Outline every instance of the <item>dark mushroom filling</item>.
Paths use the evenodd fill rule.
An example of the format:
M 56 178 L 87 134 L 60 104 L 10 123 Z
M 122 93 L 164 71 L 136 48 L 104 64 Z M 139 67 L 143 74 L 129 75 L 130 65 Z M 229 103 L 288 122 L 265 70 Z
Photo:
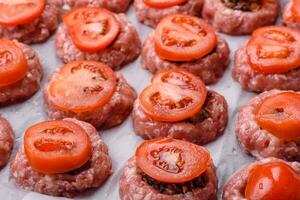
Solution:
M 204 121 L 209 118 L 212 114 L 211 108 L 209 104 L 209 103 L 211 99 L 212 97 L 213 99 L 213 93 L 209 91 L 208 91 L 207 95 L 206 100 L 200 112 L 195 115 L 194 116 L 189 118 L 185 120 L 184 121 L 184 122 L 196 124 L 196 123 L 200 123 Z
M 260 9 L 262 5 L 262 0 L 222 0 L 223 4 L 227 7 L 236 10 L 246 11 L 250 12 L 252 11 L 256 11 Z
M 142 180 L 160 192 L 160 193 L 168 195 L 184 194 L 186 193 L 195 190 L 193 189 L 203 188 L 206 186 L 207 182 L 205 175 L 202 175 L 196 178 L 191 181 L 183 183 L 179 183 L 175 184 L 171 183 L 166 183 L 158 181 L 152 178 L 143 172 L 141 169 L 137 168 L 137 172 L 142 176 Z
M 92 164 L 90 160 L 88 161 L 87 161 L 84 165 L 77 169 L 67 172 L 68 175 L 75 176 L 83 172 L 84 171 L 85 171 L 91 168 L 92 167 L 91 164 Z

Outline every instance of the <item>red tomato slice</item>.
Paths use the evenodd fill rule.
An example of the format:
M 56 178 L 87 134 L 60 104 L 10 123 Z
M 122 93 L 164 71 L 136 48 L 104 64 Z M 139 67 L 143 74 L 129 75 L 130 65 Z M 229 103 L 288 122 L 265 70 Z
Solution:
M 35 125 L 29 128 L 26 132 L 24 136 L 24 147 L 27 158 L 31 166 L 35 171 L 46 174 L 52 174 L 63 173 L 71 171 L 81 167 L 90 159 L 92 153 L 92 149 L 89 137 L 85 131 L 78 125 L 69 121 L 61 120 L 59 121 L 53 121 L 43 122 Z
M 3 87 L 8 86 L 17 82 L 24 78 L 28 70 L 27 62 L 25 58 L 22 50 L 13 42 L 9 40 L 4 39 L 0 39 L 0 87 Z
M 144 0 L 144 3 L 149 6 L 152 7 L 160 9 L 165 8 L 166 8 L 182 4 L 188 1 L 186 0 Z
M 54 105 L 65 111 L 82 112 L 90 111 L 98 108 L 104 105 L 110 100 L 114 93 L 116 89 L 117 79 L 112 69 L 105 65 L 101 63 L 92 61 L 75 61 L 64 66 L 58 71 L 58 75 L 49 83 L 50 99 Z
M 300 95 L 296 93 L 290 92 L 284 92 L 286 93 L 281 93 L 270 97 L 263 101 L 258 108 L 256 112 L 256 119 L 261 128 L 271 133 L 277 137 L 284 140 L 293 140 L 300 137 Z
M 69 34 L 72 40 L 76 47 L 83 51 L 90 52 L 95 52 L 103 50 L 113 42 L 117 36 L 119 32 L 120 27 L 119 23 L 113 14 L 109 11 L 103 8 L 80 8 L 72 11 L 66 14 L 63 18 Z
M 154 76 L 152 80 L 152 84 L 143 90 L 139 98 L 140 100 L 141 106 L 145 113 L 150 117 L 158 121 L 175 122 L 183 120 L 193 116 L 200 111 L 202 107 L 205 102 L 207 94 L 207 90 L 205 85 L 200 79 L 184 70 L 168 70 L 158 74 Z
M 14 26 L 26 24 L 31 22 L 40 16 L 44 10 L 46 2 L 46 0 L 0 0 L 0 25 L 7 26 Z
M 299 67 L 300 63 L 300 32 L 296 30 L 291 29 L 287 27 L 275 26 L 271 26 L 267 27 L 264 27 L 256 30 L 247 44 L 246 50 L 248 55 L 249 63 L 253 69 L 261 73 L 270 74 L 284 73 Z
M 248 179 L 246 188 L 245 193 L 247 200 L 300 200 L 300 189 L 299 191 L 300 180 L 299 175 L 288 165 L 282 162 L 273 162 L 259 165 L 253 168 L 250 172 L 249 178 Z
M 210 53 L 216 47 L 217 43 L 217 38 L 213 28 L 208 24 L 199 18 L 186 15 L 174 14 L 175 15 L 170 15 L 162 19 L 158 25 L 155 31 L 155 49 L 158 55 L 163 59 L 173 61 L 190 61 L 201 58 L 206 55 Z
M 194 178 L 198 177 L 206 171 L 211 164 L 211 160 L 210 153 L 204 148 L 200 146 L 187 142 L 170 138 L 163 139 L 157 139 L 146 141 L 139 146 L 136 151 L 136 156 L 137 166 L 145 173 L 156 180 L 167 183 L 182 183 L 193 180 Z

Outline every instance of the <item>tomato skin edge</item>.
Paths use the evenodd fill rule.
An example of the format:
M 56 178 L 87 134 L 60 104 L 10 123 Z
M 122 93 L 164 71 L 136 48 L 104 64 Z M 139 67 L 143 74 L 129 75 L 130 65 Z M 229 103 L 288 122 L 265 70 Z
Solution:
M 120 24 L 118 20 L 114 14 L 108 10 L 104 8 L 78 8 L 66 13 L 63 17 L 63 21 L 65 25 L 67 31 L 74 45 L 80 50 L 89 53 L 98 53 L 103 51 L 112 44 L 113 44 L 119 34 L 121 30 Z M 88 12 L 89 11 L 93 11 L 98 13 L 98 16 L 102 15 L 105 16 L 109 23 L 109 29 L 110 31 L 105 34 L 102 38 L 96 39 L 92 39 L 88 41 L 88 36 L 84 37 L 80 32 L 82 27 L 88 23 L 83 20 L 72 20 L 73 15 L 84 12 Z
M 0 19 L 0 23 L 2 26 L 13 27 L 20 25 L 25 25 L 31 22 L 41 16 L 46 6 L 46 0 L 36 0 L 40 2 L 39 8 L 37 12 L 28 17 L 29 18 L 25 20 L 24 18 L 12 20 L 10 21 L 1 21 L 1 17 Z
M 182 183 L 190 181 L 197 177 L 201 176 L 212 164 L 212 159 L 208 150 L 201 146 L 184 141 L 179 140 L 171 138 L 159 138 L 145 141 L 138 147 L 135 154 L 136 158 L 137 166 L 145 173 L 149 176 L 161 182 L 170 183 Z M 185 162 L 186 166 L 180 174 L 174 174 L 166 173 L 162 170 L 149 163 L 149 159 L 148 159 L 146 154 L 150 155 L 149 152 L 163 146 L 166 147 L 171 147 L 173 146 L 182 150 L 183 150 L 183 158 Z M 192 158 L 195 154 L 199 154 L 196 158 Z M 191 170 L 197 170 L 195 171 L 189 171 Z
M 208 92 L 206 87 L 202 80 L 190 73 L 185 70 L 181 69 L 177 69 L 173 70 L 166 70 L 155 75 L 152 77 L 151 84 L 144 89 L 139 96 L 139 100 L 141 108 L 148 117 L 154 120 L 162 122 L 168 122 L 173 123 L 181 121 L 189 118 L 200 112 L 206 101 Z M 161 108 L 159 110 L 152 106 L 150 99 L 153 94 L 157 91 L 161 92 L 162 91 L 167 91 L 163 89 L 164 86 L 160 86 L 161 78 L 166 75 L 171 74 L 171 73 L 178 74 L 182 73 L 188 76 L 192 79 L 192 83 L 197 87 L 197 92 L 199 92 L 199 96 L 196 96 L 202 98 L 197 99 L 197 105 L 195 102 L 192 107 L 185 108 L 174 110 L 172 114 L 168 111 L 173 111 Z M 178 93 L 181 91 L 177 91 Z M 194 97 L 194 101 L 196 97 Z
M 55 120 L 53 121 L 47 121 L 36 124 L 32 126 L 27 129 L 24 135 L 24 151 L 28 161 L 31 167 L 36 171 L 40 173 L 47 174 L 57 174 L 66 173 L 73 170 L 77 169 L 84 165 L 92 156 L 92 148 L 90 138 L 87 133 L 85 129 L 78 124 L 74 122 L 67 120 Z M 47 140 L 47 136 L 41 135 L 42 133 L 36 131 L 46 130 L 51 127 L 53 128 L 57 127 L 62 128 L 67 128 L 73 131 L 72 134 L 78 135 L 80 133 L 81 140 L 77 139 L 77 143 L 74 149 L 72 149 L 71 157 L 64 155 L 62 155 L 58 150 L 57 153 L 49 152 L 43 152 L 35 148 L 35 142 L 42 140 Z M 73 151 L 79 148 L 77 146 L 82 146 L 82 144 L 86 148 L 80 147 L 81 151 L 75 156 Z

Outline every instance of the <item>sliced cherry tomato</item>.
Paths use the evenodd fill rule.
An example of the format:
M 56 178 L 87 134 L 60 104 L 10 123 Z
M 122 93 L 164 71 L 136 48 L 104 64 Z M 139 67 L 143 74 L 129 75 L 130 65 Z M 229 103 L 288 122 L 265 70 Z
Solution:
M 44 10 L 46 2 L 46 0 L 0 0 L 0 25 L 7 26 L 14 26 L 26 24 L 31 22 L 40 16 Z
M 204 148 L 200 146 L 187 142 L 170 138 L 163 139 L 156 139 L 147 141 L 142 144 L 137 148 L 136 152 L 136 156 L 137 166 L 145 173 L 149 176 L 156 180 L 167 183 L 182 183 L 193 180 L 194 178 L 198 177 L 206 171 L 211 164 L 211 160 L 210 153 Z
M 50 99 L 54 105 L 65 111 L 81 112 L 90 111 L 97 108 L 101 107 L 109 101 L 113 95 L 116 89 L 117 79 L 112 69 L 102 63 L 90 61 L 75 61 L 64 66 L 58 71 L 58 75 L 51 82 L 49 86 L 50 95 Z
M 89 137 L 84 129 L 78 125 L 69 121 L 61 120 L 59 121 L 53 121 L 43 122 L 35 125 L 29 128 L 26 132 L 24 138 L 24 147 L 27 158 L 32 168 L 36 171 L 41 173 L 50 174 L 63 173 L 71 171 L 81 167 L 90 159 L 92 151 L 91 143 Z
M 4 39 L 0 39 L 0 87 L 4 87 L 15 83 L 24 78 L 28 70 L 27 62 L 23 53 L 22 49 L 21 49 L 12 41 Z
M 158 25 L 155 31 L 155 49 L 158 55 L 163 59 L 174 61 L 190 61 L 195 59 L 199 59 L 208 54 L 216 47 L 217 43 L 217 38 L 213 28 L 208 24 L 199 18 L 186 15 L 174 14 L 175 15 L 170 15 L 162 19 Z
M 188 118 L 193 116 L 200 111 L 202 107 L 205 102 L 207 94 L 207 89 L 203 82 L 197 77 L 183 70 L 178 69 L 176 70 L 168 70 L 158 74 L 153 77 L 151 85 L 144 89 L 139 98 L 140 100 L 141 106 L 145 113 L 155 120 L 159 121 L 174 122 L 180 121 Z
M 75 46 L 83 51 L 90 52 L 95 52 L 103 50 L 113 42 L 117 36 L 119 32 L 120 26 L 118 22 L 114 16 L 111 12 L 103 8 L 80 8 L 72 11 L 66 14 L 63 18 L 69 34 Z
M 245 194 L 247 200 L 300 200 L 300 179 L 298 174 L 288 165 L 282 162 L 273 162 L 259 165 L 253 168 L 250 172 L 246 187 Z
M 286 93 L 281 93 L 270 97 L 263 101 L 258 108 L 256 112 L 256 119 L 261 128 L 271 133 L 277 137 L 284 140 L 292 140 L 300 137 L 300 95 L 296 93 L 292 92 L 284 92 Z
M 300 21 L 300 0 L 292 0 L 292 5 L 291 10 L 293 18 L 297 20 L 298 21 Z
M 165 8 L 166 8 L 182 4 L 188 1 L 186 0 L 144 0 L 144 3 L 149 6 L 152 7 L 160 9 Z
M 267 74 L 284 73 L 299 67 L 300 65 L 300 32 L 296 30 L 291 29 L 287 27 L 275 26 L 270 26 L 268 27 L 264 27 L 256 30 L 253 34 L 247 45 L 246 49 L 248 57 L 249 63 L 253 69 L 259 72 Z

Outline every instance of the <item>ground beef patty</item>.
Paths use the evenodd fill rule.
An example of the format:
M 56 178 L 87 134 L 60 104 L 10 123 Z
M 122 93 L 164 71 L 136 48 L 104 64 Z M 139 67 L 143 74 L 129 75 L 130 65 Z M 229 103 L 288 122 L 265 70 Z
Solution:
M 293 17 L 291 9 L 292 8 L 292 4 L 293 4 L 291 0 L 285 7 L 283 13 L 283 23 L 289 27 L 297 29 L 300 29 L 300 21 L 298 20 L 294 17 Z
M 28 67 L 28 71 L 25 77 L 21 80 L 11 85 L 3 87 L 0 87 L 0 106 L 3 106 L 19 102 L 26 100 L 36 93 L 38 91 L 42 77 L 43 72 L 42 71 L 42 67 L 39 60 L 38 56 L 34 51 L 32 48 L 27 45 L 14 41 L 15 44 L 22 49 L 25 58 L 27 62 Z
M 233 175 L 224 187 L 222 200 L 242 200 L 246 199 L 245 194 L 245 190 L 250 172 L 252 168 L 258 165 L 273 162 L 283 162 L 287 164 L 293 168 L 299 175 L 300 173 L 300 163 L 296 162 L 285 162 L 282 160 L 274 158 L 268 158 L 253 163 L 244 167 Z
M 174 6 L 167 8 L 159 9 L 151 7 L 144 3 L 144 0 L 134 0 L 134 4 L 135 12 L 136 15 L 138 20 L 142 23 L 149 26 L 154 27 L 158 24 L 163 17 L 173 14 L 185 14 L 190 15 L 201 16 L 201 12 L 204 0 L 189 0 L 185 3 L 180 5 Z
M 98 61 L 104 63 L 108 65 L 113 69 L 117 69 L 132 61 L 138 57 L 140 53 L 141 49 L 141 43 L 137 32 L 133 25 L 128 21 L 127 17 L 123 14 L 114 15 L 120 24 L 120 32 L 119 34 L 112 44 L 105 49 L 100 52 L 92 53 L 84 52 L 80 50 L 75 46 L 70 37 L 65 26 L 63 25 L 60 26 L 56 34 L 56 47 L 58 55 L 64 63 L 68 63 L 73 61 L 84 60 Z
M 2 117 L 0 115 L 0 169 L 2 169 L 7 163 L 13 147 L 14 139 L 14 134 L 12 129 L 8 121 Z
M 101 139 L 94 127 L 87 123 L 72 119 L 65 119 L 81 126 L 89 135 L 92 146 L 92 158 L 81 168 L 67 173 L 47 175 L 36 172 L 32 169 L 25 155 L 23 145 L 19 150 L 11 165 L 10 172 L 10 176 L 18 186 L 24 189 L 54 196 L 59 196 L 72 197 L 90 188 L 96 188 L 103 184 L 106 179 L 110 176 L 112 167 L 111 159 L 108 154 L 108 147 Z
M 240 1 L 232 0 L 205 0 L 205 1 L 202 13 L 202 17 L 208 22 L 214 26 L 218 31 L 234 35 L 246 34 L 250 34 L 256 29 L 263 26 L 274 24 L 276 20 L 280 10 L 280 0 L 255 0 L 249 1 L 244 0 Z
M 26 44 L 34 43 L 38 43 L 47 40 L 50 36 L 56 29 L 60 21 L 61 15 L 62 14 L 63 0 L 46 0 L 46 4 L 45 9 L 40 17 L 28 24 L 15 26 L 13 27 L 8 27 L 0 26 L 0 37 L 11 39 L 15 39 L 21 42 L 28 43 Z
M 137 96 L 135 91 L 127 82 L 123 77 L 123 76 L 117 73 L 117 86 L 116 90 L 114 94 L 108 103 L 101 107 L 95 110 L 86 112 L 76 113 L 71 111 L 67 112 L 63 111 L 55 106 L 50 100 L 50 94 L 49 87 L 51 83 L 55 78 L 55 74 L 49 82 L 48 86 L 45 87 L 44 95 L 46 108 L 49 118 L 54 119 L 62 119 L 68 117 L 70 117 L 90 123 L 97 128 L 107 129 L 120 124 L 128 117 L 133 107 L 133 104 Z
M 201 145 L 209 143 L 215 139 L 224 132 L 228 119 L 228 112 L 226 100 L 225 101 L 224 97 L 217 93 L 212 91 L 208 91 L 207 99 L 200 112 L 195 116 L 191 118 L 187 119 L 183 121 L 172 123 L 155 121 L 148 117 L 142 109 L 139 100 L 135 102 L 133 111 L 132 115 L 133 125 L 137 135 L 139 135 L 145 139 L 151 139 L 163 137 L 168 137 L 185 140 L 194 143 Z
M 81 7 L 102 7 L 114 12 L 118 13 L 120 12 L 124 12 L 128 9 L 129 5 L 131 2 L 131 0 L 64 0 L 65 4 L 69 6 L 70 8 Z
M 260 92 L 267 91 L 272 89 L 291 90 L 300 90 L 300 70 L 298 69 L 291 70 L 285 73 L 277 74 L 266 74 L 260 73 L 256 71 L 249 65 L 248 61 L 248 57 L 246 53 L 246 46 L 243 46 L 235 52 L 234 65 L 232 71 L 232 75 L 235 80 L 239 82 L 244 89 L 249 91 Z
M 123 170 L 119 183 L 119 188 L 120 198 L 123 200 L 141 200 L 146 199 L 157 200 L 155 199 L 164 200 L 217 200 L 217 179 L 216 175 L 215 168 L 212 163 L 208 170 L 201 175 L 201 180 L 204 181 L 200 184 L 192 187 L 192 189 L 184 193 L 178 193 L 175 189 L 177 184 L 160 183 L 152 180 L 143 173 L 138 168 L 136 164 L 136 158 L 132 157 L 127 163 Z M 169 194 L 166 194 L 166 190 L 163 189 L 167 187 Z
M 255 118 L 255 114 L 256 110 L 261 103 L 267 98 L 273 95 L 285 92 L 287 91 L 273 90 L 263 93 L 255 97 L 248 102 L 240 111 L 237 119 L 235 132 L 244 150 L 257 158 L 271 157 L 275 157 L 287 160 L 296 161 L 300 161 L 300 140 L 290 141 L 284 141 L 275 136 L 269 132 L 260 128 Z
M 211 53 L 200 59 L 188 62 L 174 62 L 161 59 L 155 50 L 154 39 L 154 32 L 149 35 L 149 36 L 146 40 L 143 45 L 142 54 L 142 61 L 143 67 L 153 73 L 155 73 L 169 69 L 174 69 L 179 68 L 184 69 L 197 76 L 200 77 L 205 84 L 211 84 L 216 83 L 223 74 L 229 63 L 230 50 L 226 41 L 218 35 L 218 42 L 216 48 Z

